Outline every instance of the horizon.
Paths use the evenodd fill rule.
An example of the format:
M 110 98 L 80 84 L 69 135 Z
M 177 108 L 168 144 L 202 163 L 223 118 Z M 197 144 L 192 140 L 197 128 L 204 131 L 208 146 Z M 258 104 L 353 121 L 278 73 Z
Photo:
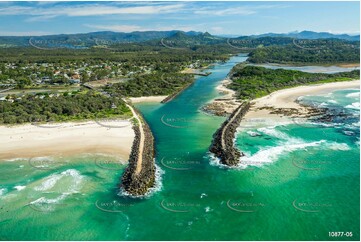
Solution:
M 155 31 L 168 31 L 177 30 L 187 32 L 191 31 L 200 32 L 206 32 L 220 36 L 224 35 L 245 36 L 272 33 L 287 33 L 307 31 L 354 35 L 360 35 L 359 27 L 360 6 L 359 2 L 251 2 L 244 1 L 234 2 L 161 2 L 157 1 L 147 2 L 60 2 L 36 2 L 0 2 L 0 21 L 9 24 L 0 27 L 0 36 L 36 36 L 66 34 L 75 34 L 108 31 L 125 33 Z
M 198 31 L 192 30 L 186 31 L 175 29 L 171 30 L 152 30 L 138 31 L 124 32 L 107 30 L 101 31 L 82 32 L 72 33 L 60 33 L 56 34 L 34 35 L 1 35 L 0 33 L 0 37 L 42 37 L 46 36 L 63 35 L 71 35 L 84 34 L 99 33 L 103 32 L 120 33 L 130 34 L 133 33 L 158 32 L 170 32 L 172 31 L 188 33 L 191 32 L 196 32 L 201 34 L 208 33 L 214 36 L 225 37 L 234 37 L 232 38 L 247 36 L 253 36 L 253 34 L 249 35 L 224 34 L 214 34 L 210 32 L 206 31 L 202 32 L 203 31 Z M 336 35 L 360 36 L 360 33 L 355 33 L 351 34 L 347 33 L 339 33 L 323 32 L 319 32 L 308 30 L 300 30 L 302 31 L 295 30 L 297 31 L 283 32 L 267 32 L 258 34 L 254 34 L 255 36 L 259 35 L 276 34 L 284 35 L 291 34 L 295 34 L 304 32 L 325 33 Z

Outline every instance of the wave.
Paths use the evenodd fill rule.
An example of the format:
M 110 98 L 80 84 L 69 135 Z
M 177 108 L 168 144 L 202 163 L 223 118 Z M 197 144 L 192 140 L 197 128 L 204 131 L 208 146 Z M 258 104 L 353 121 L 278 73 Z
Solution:
M 360 110 L 360 103 L 359 102 L 355 102 L 350 105 L 346 105 L 345 108 L 351 109 Z
M 39 191 L 45 191 L 50 189 L 54 187 L 57 182 L 62 178 L 62 176 L 58 174 L 53 174 L 55 175 L 52 175 L 39 186 L 35 187 L 34 190 Z
M 50 211 L 54 211 L 55 205 L 59 204 L 69 196 L 79 192 L 82 186 L 82 182 L 84 178 L 78 170 L 72 169 L 68 169 L 68 170 L 48 176 L 40 185 L 34 188 L 35 191 L 48 192 L 59 182 L 63 182 L 63 179 L 71 178 L 71 185 L 64 190 L 60 195 L 54 198 L 47 198 L 43 196 L 29 203 L 33 209 L 42 211 L 46 212 Z
M 323 140 L 320 140 L 322 141 L 318 141 L 309 143 L 298 143 L 290 144 L 290 142 L 280 144 L 279 146 L 274 147 L 270 147 L 263 149 L 259 150 L 259 151 L 252 155 L 247 155 L 240 158 L 241 164 L 240 166 L 244 168 L 248 166 L 254 166 L 259 167 L 265 164 L 274 162 L 275 161 L 279 158 L 279 156 L 283 154 L 292 152 L 292 151 L 304 149 L 308 147 L 314 147 L 318 146 L 323 143 L 327 141 Z
M 277 130 L 276 129 L 277 126 L 271 126 L 273 127 L 268 127 L 258 128 L 257 131 L 267 135 L 270 136 L 283 140 L 287 140 L 287 141 L 295 143 L 299 143 L 303 142 L 303 140 L 298 138 L 292 137 L 285 133 Z
M 359 99 L 360 95 L 360 92 L 352 92 L 354 93 L 350 93 L 346 95 L 346 97 L 351 98 L 355 98 Z
M 7 193 L 7 189 L 5 188 L 1 188 L 0 191 L 0 196 L 1 196 Z
M 27 186 L 18 185 L 13 187 L 18 191 L 24 190 L 26 187 Z
M 34 188 L 34 190 L 39 191 L 47 191 L 54 187 L 61 179 L 66 177 L 70 177 L 74 180 L 72 184 L 69 188 L 68 193 L 74 193 L 78 192 L 80 184 L 82 181 L 84 177 L 77 170 L 73 169 L 69 169 L 65 171 L 64 171 L 59 174 L 54 174 L 50 175 L 47 179 L 38 186 Z
M 250 136 L 255 137 L 256 136 L 260 136 L 261 134 L 257 132 L 251 131 L 247 131 L 246 133 Z
M 332 143 L 328 143 L 327 146 L 329 149 L 334 150 L 339 150 L 344 151 L 352 149 L 345 143 L 330 142 Z

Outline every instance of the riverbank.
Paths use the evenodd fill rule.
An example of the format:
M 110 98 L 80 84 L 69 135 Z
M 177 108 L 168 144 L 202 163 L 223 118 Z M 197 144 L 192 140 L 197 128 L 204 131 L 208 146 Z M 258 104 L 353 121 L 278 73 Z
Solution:
M 163 96 L 149 96 L 137 97 L 133 97 L 129 98 L 134 105 L 134 103 L 151 102 L 160 102 L 166 98 L 169 97 L 165 95 Z
M 294 87 L 294 88 L 283 89 L 272 93 L 266 96 L 256 99 L 252 101 L 250 111 L 243 117 L 247 120 L 258 119 L 262 118 L 273 119 L 281 121 L 287 119 L 289 116 L 294 117 L 306 117 L 310 115 L 310 112 L 314 112 L 315 110 L 309 107 L 304 106 L 300 105 L 297 101 L 299 97 L 307 95 L 311 95 L 327 93 L 332 92 L 338 90 L 355 88 L 360 89 L 360 80 L 352 80 L 354 81 L 336 82 L 328 83 Z
M 224 79 L 216 88 L 216 89 L 222 96 L 221 98 L 217 98 L 213 100 L 209 103 L 202 107 L 202 110 L 207 113 L 218 116 L 227 116 L 233 113 L 239 106 L 242 102 L 236 99 L 236 93 L 234 90 L 227 88 L 227 84 L 228 86 L 232 81 L 228 79 Z
M 68 156 L 85 153 L 101 153 L 116 156 L 123 160 L 128 160 L 131 151 L 131 147 L 135 136 L 131 122 L 126 120 L 108 121 L 97 120 L 97 121 L 60 123 L 43 125 L 44 124 L 29 124 L 14 126 L 0 126 L 0 159 L 27 158 L 45 156 L 58 156 L 56 155 Z

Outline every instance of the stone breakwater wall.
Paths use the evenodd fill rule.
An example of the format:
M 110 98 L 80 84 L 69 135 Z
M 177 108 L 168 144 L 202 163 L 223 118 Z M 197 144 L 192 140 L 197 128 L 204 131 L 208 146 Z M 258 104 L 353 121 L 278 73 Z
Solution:
M 245 155 L 237 149 L 234 145 L 234 139 L 235 133 L 240 124 L 243 117 L 246 114 L 250 107 L 250 102 L 245 102 L 240 105 L 229 117 L 221 126 L 215 133 L 213 136 L 213 140 L 209 150 L 217 157 L 219 158 L 221 163 L 228 166 L 237 166 L 240 162 L 240 157 Z
M 183 87 L 179 90 L 172 94 L 171 94 L 161 101 L 161 103 L 166 103 L 172 100 L 176 97 L 186 89 L 191 86 L 194 82 L 192 82 L 188 84 Z
M 142 120 L 142 124 L 144 136 L 144 144 L 142 156 L 141 170 L 137 175 L 136 171 L 139 155 L 140 157 L 140 134 L 141 134 L 139 126 L 134 125 L 133 127 L 135 134 L 135 139 L 134 139 L 128 165 L 121 179 L 121 188 L 129 194 L 133 196 L 138 196 L 145 195 L 151 187 L 152 188 L 155 184 L 155 174 L 156 170 L 154 156 L 155 158 L 154 142 L 154 138 L 150 129 L 148 125 L 143 118 L 139 112 L 137 112 L 138 116 Z

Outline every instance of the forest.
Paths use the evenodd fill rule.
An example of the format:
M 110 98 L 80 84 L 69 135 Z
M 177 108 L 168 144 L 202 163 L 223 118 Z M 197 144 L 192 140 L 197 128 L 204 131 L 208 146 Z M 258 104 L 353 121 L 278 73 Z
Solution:
M 274 91 L 287 88 L 308 84 L 324 83 L 351 80 L 360 78 L 360 71 L 356 70 L 349 72 L 342 72 L 334 74 L 314 73 L 308 73 L 294 70 L 276 69 L 273 70 L 262 67 L 241 64 L 237 64 L 232 70 L 230 75 L 233 82 L 227 87 L 236 91 L 238 98 L 244 100 L 258 98 L 269 94 Z
M 58 122 L 62 121 L 93 120 L 96 118 L 123 117 L 131 117 L 131 112 L 122 99 L 108 97 L 100 93 L 92 91 L 83 91 L 79 92 L 68 92 L 60 94 L 39 93 L 36 95 L 31 95 L 29 94 L 19 98 L 15 95 L 8 95 L 7 98 L 12 100 L 12 102 L 8 101 L 0 102 L 0 124 L 19 124 L 28 122 L 35 123 Z

